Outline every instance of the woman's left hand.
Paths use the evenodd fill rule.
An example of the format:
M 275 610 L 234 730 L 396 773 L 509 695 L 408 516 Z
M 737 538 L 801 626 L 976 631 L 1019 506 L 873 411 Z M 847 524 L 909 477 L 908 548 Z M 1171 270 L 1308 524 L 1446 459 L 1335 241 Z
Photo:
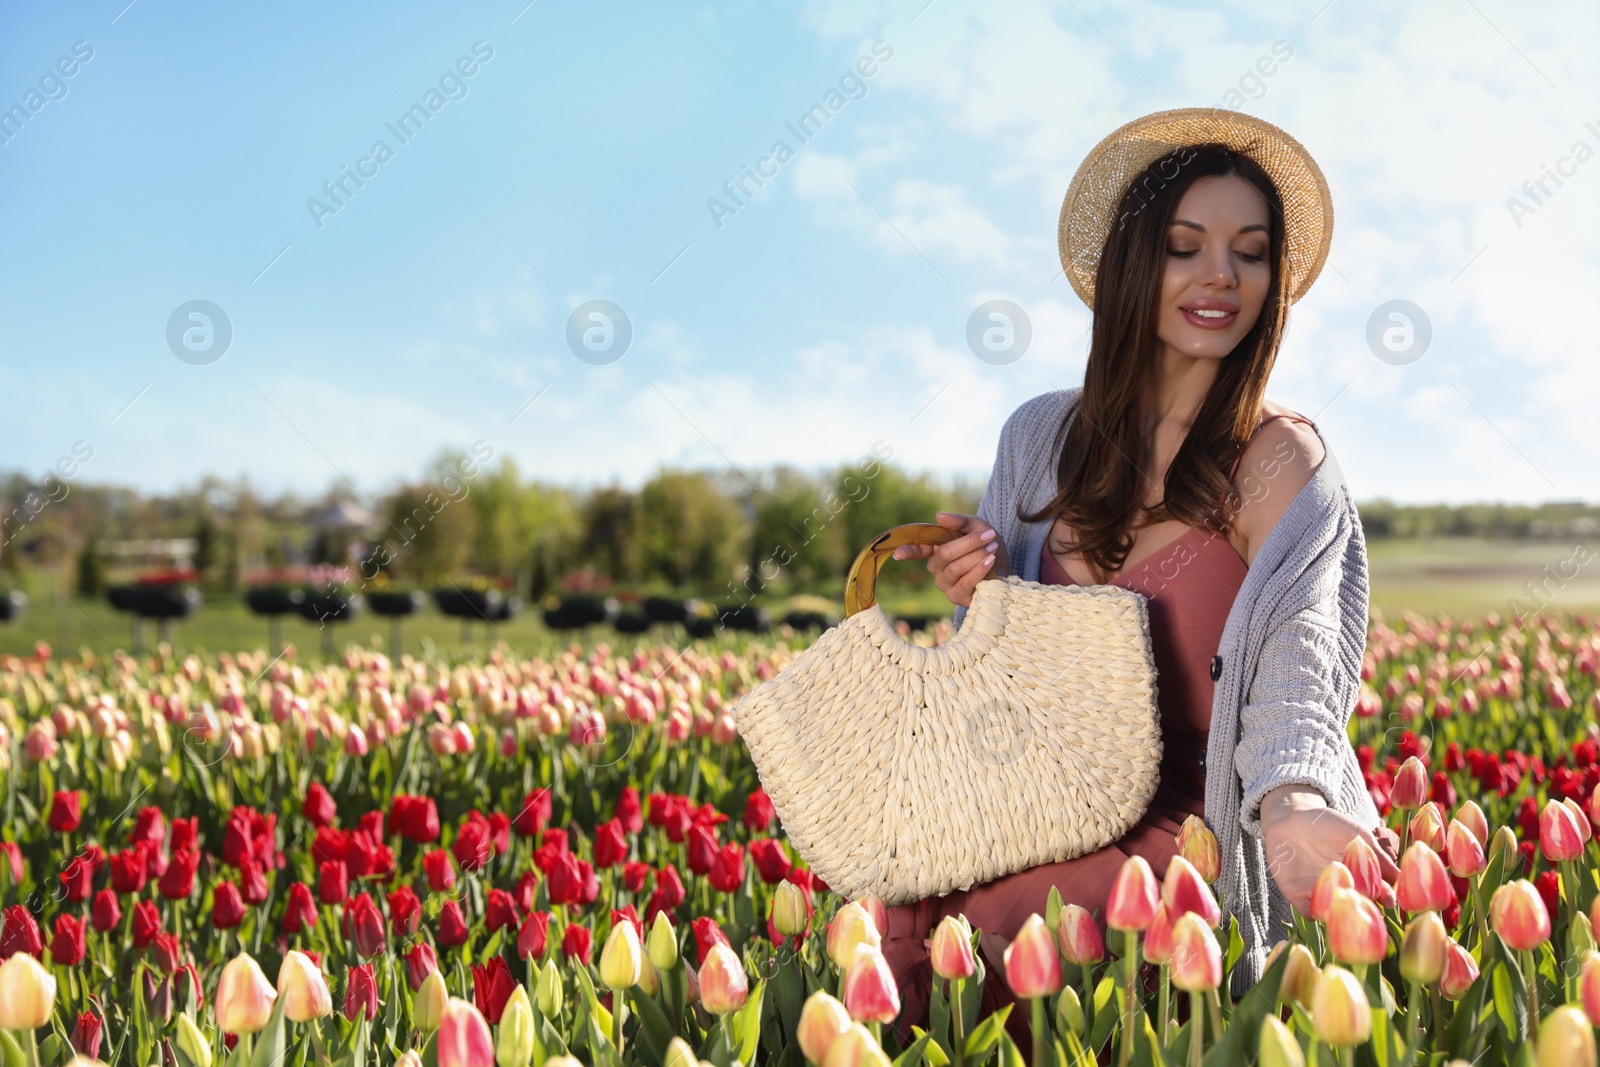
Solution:
M 1399 874 L 1393 855 L 1396 844 L 1393 834 L 1382 827 L 1369 828 L 1329 806 L 1318 791 L 1299 785 L 1287 785 L 1269 792 L 1261 802 L 1260 823 L 1268 868 L 1282 893 L 1298 911 L 1306 912 L 1317 879 L 1330 863 L 1341 858 L 1351 839 L 1361 837 L 1377 854 L 1382 876 L 1391 883 Z

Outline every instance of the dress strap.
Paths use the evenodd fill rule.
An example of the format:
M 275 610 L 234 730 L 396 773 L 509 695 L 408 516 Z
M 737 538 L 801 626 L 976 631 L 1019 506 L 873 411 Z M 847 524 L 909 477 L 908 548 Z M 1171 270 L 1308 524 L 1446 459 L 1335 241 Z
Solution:
M 1305 423 L 1314 427 L 1314 422 L 1299 415 L 1292 413 L 1280 413 L 1266 416 L 1258 423 L 1249 440 L 1253 440 L 1255 433 L 1259 432 L 1260 428 L 1273 419 L 1280 418 L 1291 418 Z M 1232 480 L 1245 451 L 1248 447 L 1249 441 L 1247 440 L 1245 447 L 1241 449 L 1239 454 L 1235 459 L 1229 471 L 1229 479 Z

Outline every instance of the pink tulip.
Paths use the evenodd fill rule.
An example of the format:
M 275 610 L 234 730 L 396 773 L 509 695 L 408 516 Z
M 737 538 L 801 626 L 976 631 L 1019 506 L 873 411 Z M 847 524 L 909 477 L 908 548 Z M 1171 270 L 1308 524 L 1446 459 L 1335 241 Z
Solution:
M 1209 925 L 1195 912 L 1189 912 L 1179 918 L 1173 929 L 1172 942 L 1171 977 L 1174 985 L 1184 991 L 1197 992 L 1215 989 L 1220 985 L 1222 977 L 1222 959 L 1219 945 Z
M 1562 803 L 1571 813 L 1586 845 L 1593 837 L 1593 828 L 1589 818 L 1582 807 L 1569 797 L 1563 797 Z
M 1197 913 L 1208 925 L 1215 928 L 1221 921 L 1221 910 L 1209 887 L 1196 868 L 1181 855 L 1176 855 L 1170 861 L 1162 887 L 1161 895 L 1170 919 L 1175 925 L 1178 918 L 1187 913 Z
M 1435 802 L 1430 801 L 1420 807 L 1410 821 L 1408 829 L 1410 839 L 1425 844 L 1435 852 L 1442 852 L 1446 845 L 1446 824 L 1442 806 Z
M 1559 801 L 1549 800 L 1540 814 L 1540 848 L 1545 857 L 1553 862 L 1570 860 L 1582 855 L 1585 842 L 1582 831 L 1570 810 Z
M 1355 883 L 1350 871 L 1341 861 L 1333 861 L 1322 872 L 1314 885 L 1307 912 L 1313 919 L 1323 922 L 1327 921 L 1334 893 L 1340 889 L 1354 889 Z
M 1446 854 L 1451 872 L 1456 876 L 1463 878 L 1482 873 L 1487 865 L 1482 843 L 1473 831 L 1459 820 L 1452 820 L 1447 832 Z
M 1153 918 L 1160 899 L 1159 888 L 1147 861 L 1138 855 L 1132 855 L 1124 862 L 1117 875 L 1107 900 L 1107 926 L 1112 929 L 1135 932 L 1144 930 Z
M 1143 952 L 1146 960 L 1159 966 L 1170 963 L 1173 950 L 1173 926 L 1166 904 L 1159 905 L 1150 924 L 1144 932 Z
M 1058 922 L 1057 935 L 1060 952 L 1067 962 L 1082 966 L 1098 963 L 1105 958 L 1106 951 L 1102 934 L 1093 917 L 1082 907 L 1074 904 L 1067 904 L 1061 911 Z
M 1455 898 L 1446 868 L 1436 852 L 1422 842 L 1415 842 L 1407 848 L 1400 865 L 1400 872 L 1395 889 L 1398 907 L 1409 913 L 1445 910 Z
M 1388 933 L 1382 914 L 1374 903 L 1354 890 L 1343 889 L 1334 892 L 1326 923 L 1330 953 L 1339 961 L 1352 964 L 1380 963 L 1387 954 L 1389 946 Z
M 1378 887 L 1384 882 L 1376 853 L 1363 838 L 1355 837 L 1350 840 L 1343 853 L 1342 861 L 1352 877 L 1354 890 L 1369 899 L 1375 899 L 1381 891 Z
M 1520 951 L 1534 949 L 1549 939 L 1551 928 L 1549 914 L 1542 897 L 1532 883 L 1524 879 L 1519 879 L 1501 886 L 1496 891 L 1488 908 L 1491 927 L 1512 948 Z
M 1479 976 L 1479 968 L 1472 956 L 1453 939 L 1448 939 L 1445 947 L 1446 951 L 1445 967 L 1440 980 L 1440 990 L 1445 997 L 1456 1001 L 1470 989 Z
M 727 944 L 715 943 L 708 949 L 698 973 L 701 1001 L 706 1010 L 712 1014 L 723 1015 L 737 1010 L 745 1004 L 748 994 L 748 979 L 741 960 Z
M 805 1001 L 797 1027 L 797 1039 L 806 1058 L 813 1063 L 820 1064 L 824 1062 L 834 1042 L 852 1026 L 852 1021 L 845 1007 L 835 998 L 823 990 L 817 990 Z
M 844 981 L 843 1000 L 849 1015 L 858 1022 L 892 1023 L 900 1012 L 900 1000 L 896 983 L 885 958 L 880 950 L 862 946 L 857 950 L 854 961 L 846 973 Z
M 1458 807 L 1455 818 L 1463 824 L 1478 840 L 1481 846 L 1486 846 L 1489 838 L 1489 829 L 1485 815 L 1480 806 L 1472 800 L 1466 800 Z
M 441 1067 L 494 1067 L 495 1051 L 493 1039 L 487 1023 L 477 1008 L 470 1002 L 452 997 L 447 1000 L 439 1022 L 436 1041 L 437 1064 Z
M 963 916 L 945 916 L 935 930 L 930 951 L 930 959 L 934 973 L 940 977 L 949 980 L 965 979 L 975 973 L 976 965 L 971 943 L 971 928 Z
M 1390 799 L 1391 806 L 1404 812 L 1420 808 L 1427 799 L 1428 778 L 1426 769 L 1417 757 L 1413 756 L 1407 758 L 1396 773 Z
M 1017 998 L 1032 998 L 1052 996 L 1060 989 L 1063 982 L 1059 958 L 1053 938 L 1041 917 L 1037 913 L 1030 915 L 1004 953 L 1004 965 L 1008 984 Z
M 1581 1004 L 1592 1025 L 1600 1025 L 1600 983 L 1600 954 L 1591 948 L 1584 955 L 1579 974 L 1578 987 Z

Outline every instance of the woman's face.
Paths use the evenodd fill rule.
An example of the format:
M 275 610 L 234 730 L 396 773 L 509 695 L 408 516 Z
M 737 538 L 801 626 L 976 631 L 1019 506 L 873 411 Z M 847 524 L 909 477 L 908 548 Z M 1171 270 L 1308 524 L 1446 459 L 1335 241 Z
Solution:
M 1270 284 L 1268 202 L 1243 177 L 1231 176 L 1199 178 L 1184 194 L 1169 230 L 1157 334 L 1171 351 L 1193 358 L 1220 358 L 1226 356 L 1257 322 Z

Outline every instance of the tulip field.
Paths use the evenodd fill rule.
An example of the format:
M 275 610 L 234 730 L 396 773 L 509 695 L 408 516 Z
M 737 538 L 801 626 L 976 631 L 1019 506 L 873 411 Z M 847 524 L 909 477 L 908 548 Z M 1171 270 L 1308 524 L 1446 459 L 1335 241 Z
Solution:
M 1398 880 L 1385 882 L 1376 856 L 1359 841 L 1326 871 L 1256 986 L 1233 998 L 1228 979 L 1240 945 L 1226 902 L 1215 897 L 1216 839 L 1198 818 L 1186 826 L 1168 871 L 1129 860 L 1102 915 L 1054 898 L 1010 943 L 1003 974 L 986 970 L 974 930 L 950 918 L 933 933 L 930 1017 L 896 1023 L 901 1001 L 882 952 L 883 903 L 839 899 L 788 844 L 727 710 L 741 693 L 776 673 L 809 638 L 803 634 L 576 644 L 527 658 L 503 646 L 472 658 L 390 659 L 363 645 L 316 664 L 258 651 L 214 655 L 64 656 L 41 644 L 32 655 L 0 657 L 0 958 L 0 1064 L 526 1067 L 530 1065 L 933 1064 L 1482 1064 L 1593 1065 L 1600 1008 L 1600 843 L 1599 623 L 1583 615 L 1373 624 L 1352 734 L 1374 800 L 1402 841 Z M 984 1014 L 984 984 L 1002 983 L 1010 1006 Z

